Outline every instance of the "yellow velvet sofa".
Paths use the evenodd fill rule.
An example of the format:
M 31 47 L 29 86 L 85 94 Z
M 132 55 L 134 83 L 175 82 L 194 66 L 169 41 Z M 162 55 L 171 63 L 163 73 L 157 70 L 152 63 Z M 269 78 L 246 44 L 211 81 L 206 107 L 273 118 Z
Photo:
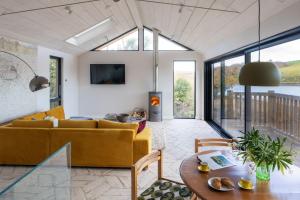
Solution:
M 119 124 L 103 120 L 98 121 L 92 120 L 80 121 L 64 120 L 64 116 L 63 107 L 59 107 L 44 113 L 38 113 L 24 117 L 20 120 L 14 121 L 10 124 L 0 127 L 0 164 L 5 165 L 35 165 L 42 161 L 65 144 L 70 142 L 72 147 L 71 150 L 71 158 L 72 166 L 99 167 L 131 167 L 137 160 L 151 152 L 151 128 L 146 128 L 141 132 L 137 134 L 137 124 Z M 48 115 L 53 116 L 60 119 L 58 127 L 52 127 L 53 123 L 48 121 L 43 119 Z

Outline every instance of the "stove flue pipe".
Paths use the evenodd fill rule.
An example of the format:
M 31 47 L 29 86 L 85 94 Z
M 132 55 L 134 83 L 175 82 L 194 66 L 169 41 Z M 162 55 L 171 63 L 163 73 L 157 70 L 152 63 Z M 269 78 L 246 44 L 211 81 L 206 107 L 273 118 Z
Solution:
M 160 31 L 158 29 L 154 28 L 153 29 L 153 59 L 153 66 L 154 64 L 153 71 L 153 78 L 154 76 L 153 80 L 154 90 L 156 93 L 158 90 L 158 38 Z

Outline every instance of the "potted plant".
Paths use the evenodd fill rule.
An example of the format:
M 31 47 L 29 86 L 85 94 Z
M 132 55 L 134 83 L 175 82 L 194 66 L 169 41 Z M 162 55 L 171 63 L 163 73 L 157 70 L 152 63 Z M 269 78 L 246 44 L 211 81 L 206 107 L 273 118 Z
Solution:
M 243 158 L 243 162 L 250 161 L 254 162 L 256 166 L 256 177 L 261 180 L 270 180 L 270 172 L 275 170 L 275 167 L 283 173 L 293 163 L 292 158 L 292 154 L 291 150 L 284 149 L 284 145 L 286 141 L 286 138 L 282 138 L 278 137 L 275 140 L 270 137 L 259 133 L 259 130 L 254 128 L 239 139 L 238 146 L 242 151 L 238 153 Z

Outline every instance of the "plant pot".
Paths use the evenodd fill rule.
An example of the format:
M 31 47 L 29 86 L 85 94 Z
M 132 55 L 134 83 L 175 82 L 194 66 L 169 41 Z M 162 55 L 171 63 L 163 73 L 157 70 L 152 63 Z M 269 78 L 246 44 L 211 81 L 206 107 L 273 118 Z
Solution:
M 270 179 L 270 168 L 265 165 L 261 165 L 263 166 L 256 167 L 256 175 L 257 179 L 265 181 L 269 181 Z

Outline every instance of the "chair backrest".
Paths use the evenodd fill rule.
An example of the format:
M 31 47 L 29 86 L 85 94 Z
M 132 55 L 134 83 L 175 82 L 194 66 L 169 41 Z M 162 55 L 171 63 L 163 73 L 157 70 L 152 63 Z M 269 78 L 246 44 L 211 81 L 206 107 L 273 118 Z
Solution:
M 229 147 L 233 149 L 235 140 L 234 139 L 216 138 L 208 138 L 204 139 L 195 139 L 195 153 L 198 153 L 200 147 Z
M 137 200 L 137 178 L 138 176 L 144 168 L 148 167 L 151 164 L 157 161 L 158 161 L 158 179 L 161 179 L 163 174 L 162 172 L 163 168 L 162 163 L 162 159 L 163 155 L 161 150 L 157 150 L 145 156 L 136 162 L 131 168 L 131 184 L 132 190 L 131 197 L 132 195 L 132 200 Z

